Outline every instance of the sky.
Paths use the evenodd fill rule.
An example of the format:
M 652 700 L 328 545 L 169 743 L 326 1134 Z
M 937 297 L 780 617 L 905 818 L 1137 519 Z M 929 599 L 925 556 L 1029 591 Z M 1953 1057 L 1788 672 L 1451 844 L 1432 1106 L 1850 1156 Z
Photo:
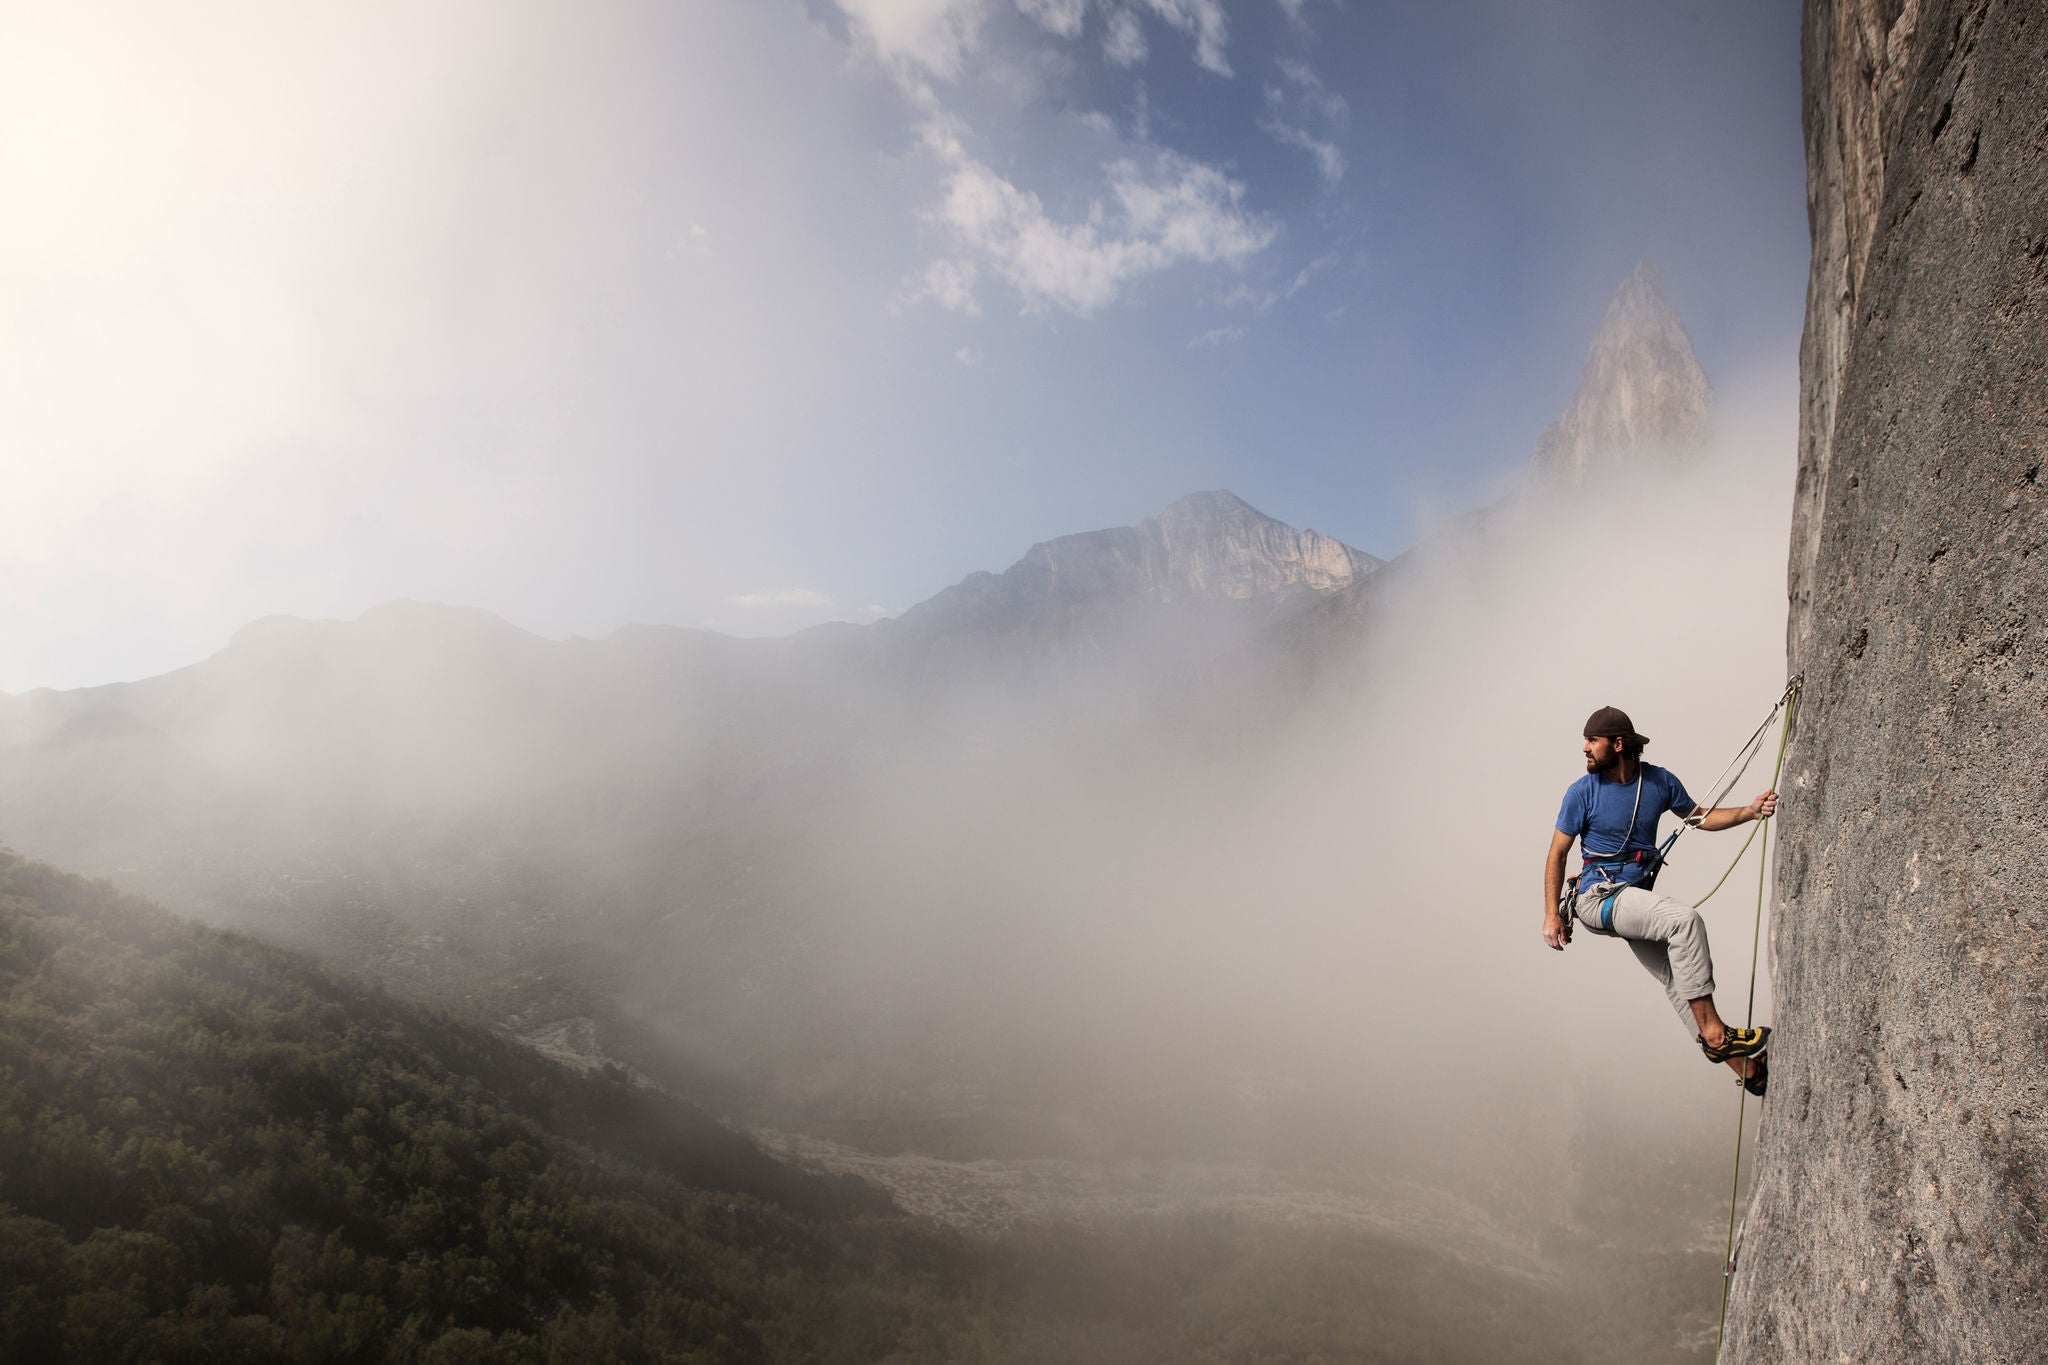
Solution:
M 1807 265 L 1795 6 L 1786 0 L 1644 5 L 1605 0 L 1377 5 L 1358 0 L 681 0 L 677 3 L 14 3 L 0 20 L 0 692 L 140 678 L 198 660 L 264 614 L 346 618 L 401 596 L 478 606 L 556 638 L 657 621 L 756 636 L 899 611 L 976 569 L 1002 569 L 1041 538 L 1137 521 L 1192 490 L 1227 487 L 1269 514 L 1385 556 L 1513 485 L 1544 425 L 1566 405 L 1606 302 L 1640 257 L 1654 260 L 1718 391 L 1790 393 Z

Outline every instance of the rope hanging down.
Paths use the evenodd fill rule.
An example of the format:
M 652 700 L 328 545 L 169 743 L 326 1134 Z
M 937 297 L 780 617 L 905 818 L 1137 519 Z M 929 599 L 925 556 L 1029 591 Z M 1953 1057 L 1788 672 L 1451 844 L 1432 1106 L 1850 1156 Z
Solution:
M 1735 1266 L 1736 1220 L 1747 1087 L 1739 1082 L 1735 1157 L 1732 1177 L 1727 1241 L 1725 1250 L 1716 1349 L 1717 1360 L 1723 1343 L 1727 1305 Z M 1759 855 L 1758 884 L 1745 1027 L 1753 1027 L 1755 990 L 1768 860 L 1768 821 L 1758 821 L 1751 840 L 1761 834 L 1764 841 Z M 1779 781 L 1804 675 L 1795 676 L 1752 741 L 1755 745 L 1782 708 L 1785 718 L 1770 788 L 1775 790 Z M 1750 841 L 1746 840 L 1741 851 L 1706 896 L 1710 897 L 1726 881 L 1747 850 Z M 1739 770 L 1729 787 L 1742 776 Z

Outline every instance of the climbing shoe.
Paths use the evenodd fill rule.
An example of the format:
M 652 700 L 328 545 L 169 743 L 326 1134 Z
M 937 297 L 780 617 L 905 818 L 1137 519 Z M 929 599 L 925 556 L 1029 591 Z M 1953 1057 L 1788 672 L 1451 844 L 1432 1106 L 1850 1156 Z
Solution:
M 1699 1040 L 1703 1053 L 1710 1062 L 1721 1063 L 1735 1058 L 1755 1056 L 1764 1052 L 1771 1029 L 1766 1026 L 1745 1029 L 1727 1028 L 1723 1044 L 1718 1047 L 1708 1045 L 1702 1036 Z
M 1766 1055 L 1758 1054 L 1751 1059 L 1750 1075 L 1742 1079 L 1741 1084 L 1748 1093 L 1759 1098 L 1764 1097 L 1768 1083 L 1768 1060 Z

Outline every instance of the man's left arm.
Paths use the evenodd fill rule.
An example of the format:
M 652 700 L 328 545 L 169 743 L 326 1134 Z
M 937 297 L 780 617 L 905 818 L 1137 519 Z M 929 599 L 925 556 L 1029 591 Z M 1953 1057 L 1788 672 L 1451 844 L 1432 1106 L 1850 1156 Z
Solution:
M 1689 822 L 1701 829 L 1711 831 L 1725 829 L 1759 819 L 1765 819 L 1774 814 L 1779 798 L 1774 789 L 1763 793 L 1745 807 L 1717 807 L 1707 811 L 1695 806 Z

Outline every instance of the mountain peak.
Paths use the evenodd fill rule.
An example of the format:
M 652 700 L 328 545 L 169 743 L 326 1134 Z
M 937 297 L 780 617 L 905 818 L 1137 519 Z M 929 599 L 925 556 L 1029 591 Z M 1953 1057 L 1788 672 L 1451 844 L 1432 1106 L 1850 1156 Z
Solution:
M 1663 293 L 1657 267 L 1645 259 L 1619 287 L 1591 344 L 1578 390 L 1564 414 L 1541 434 L 1532 463 L 1535 474 L 1578 485 L 1597 469 L 1616 466 L 1644 451 L 1680 452 L 1698 448 L 1703 443 L 1713 394 L 1680 318 Z
M 1220 489 L 1189 493 L 1169 504 L 1159 515 L 1158 520 L 1249 516 L 1263 520 L 1270 520 L 1232 492 Z
M 1113 601 L 1189 602 L 1323 594 L 1347 587 L 1381 567 L 1382 561 L 1314 530 L 1299 530 L 1267 516 L 1225 489 L 1187 494 L 1141 524 L 1064 536 L 1038 543 L 1003 574 L 977 573 L 903 614 L 902 620 L 956 626 L 1007 628 L 1046 606 Z

